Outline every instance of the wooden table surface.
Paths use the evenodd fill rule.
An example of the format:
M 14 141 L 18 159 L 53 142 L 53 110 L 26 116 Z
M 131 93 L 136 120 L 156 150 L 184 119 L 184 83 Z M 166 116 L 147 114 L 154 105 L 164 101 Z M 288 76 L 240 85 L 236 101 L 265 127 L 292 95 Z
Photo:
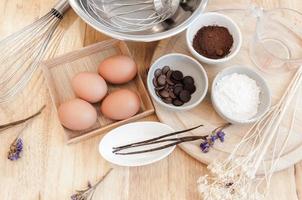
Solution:
M 22 158 L 16 162 L 12 162 L 7 159 L 7 150 L 19 131 L 20 127 L 13 128 L 0 134 L 0 200 L 55 200 L 70 199 L 70 195 L 76 190 L 86 188 L 87 181 L 96 182 L 109 168 L 114 167 L 113 171 L 97 189 L 94 199 L 115 200 L 195 200 L 200 199 L 197 192 L 196 181 L 198 177 L 206 172 L 206 166 L 196 161 L 178 148 L 167 158 L 154 164 L 142 167 L 127 168 L 114 166 L 102 159 L 98 152 L 98 144 L 102 136 L 95 137 L 74 145 L 66 145 L 63 132 L 59 125 L 42 74 L 39 70 L 22 96 L 5 105 L 0 105 L 0 125 L 5 123 L 22 118 L 38 110 L 45 103 L 48 108 L 32 123 L 27 126 L 23 133 L 25 145 Z M 48 11 L 56 0 L 0 0 L 0 38 L 3 38 L 38 18 Z M 56 54 L 62 54 L 109 38 L 97 32 L 83 22 L 71 9 L 62 23 L 62 27 L 66 29 L 66 33 Z M 278 200 L 293 200 L 302 199 L 302 161 L 288 169 L 275 174 L 273 177 L 269 199 Z M 148 66 L 157 43 L 140 43 L 128 42 L 129 47 L 139 65 L 142 74 Z M 288 7 L 302 11 L 302 0 L 256 0 L 252 2 L 265 8 Z M 221 8 L 244 7 L 251 1 L 231 0 L 210 0 L 208 9 L 221 4 Z M 155 115 L 144 120 L 157 120 Z

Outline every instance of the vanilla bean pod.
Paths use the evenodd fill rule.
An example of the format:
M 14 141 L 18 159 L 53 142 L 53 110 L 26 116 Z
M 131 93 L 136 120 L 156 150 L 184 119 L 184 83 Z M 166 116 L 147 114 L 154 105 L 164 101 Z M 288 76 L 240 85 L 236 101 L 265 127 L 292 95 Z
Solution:
M 182 133 L 188 132 L 203 126 L 204 125 L 200 125 L 187 129 L 183 130 L 174 132 L 167 134 L 161 136 L 146 140 L 140 142 L 132 143 L 130 144 L 117 147 L 113 147 L 114 150 L 121 149 L 128 147 L 134 147 L 138 145 L 142 146 L 140 145 L 142 144 L 146 144 L 153 141 L 161 139 L 167 137 L 176 135 Z
M 145 146 L 154 144 L 167 142 L 171 142 L 175 141 L 176 142 L 172 143 L 162 146 L 163 147 L 167 148 L 168 147 L 176 145 L 174 144 L 179 144 L 185 142 L 197 140 L 202 139 L 206 140 L 207 136 L 187 136 L 185 137 L 177 138 L 173 138 L 160 140 L 154 141 L 147 143 L 142 143 L 138 145 L 134 146 L 130 146 L 122 148 L 116 149 L 113 152 L 113 153 L 120 154 L 115 152 L 117 152 L 130 148 L 142 146 Z M 161 149 L 156 149 L 159 150 Z M 145 152 L 140 152 L 143 153 Z M 150 150 L 152 150 L 151 148 Z
M 203 136 L 191 136 L 193 137 L 182 138 L 182 139 L 172 143 L 158 147 L 149 149 L 148 150 L 144 150 L 129 152 L 122 153 L 118 152 L 114 153 L 117 155 L 126 155 L 137 154 L 150 152 L 155 151 L 161 150 L 169 147 L 177 145 L 184 142 L 194 141 L 197 140 L 202 139 L 205 137 Z M 120 149 L 123 150 L 125 149 Z
M 227 123 L 215 128 L 212 132 L 211 130 L 211 134 L 203 136 L 187 136 L 178 138 L 174 138 L 162 139 L 163 138 L 174 135 L 190 131 L 195 129 L 203 125 L 201 125 L 188 129 L 171 133 L 158 137 L 143 141 L 117 147 L 114 147 L 112 152 L 116 154 L 117 155 L 127 155 L 144 153 L 161 150 L 166 148 L 180 144 L 186 142 L 198 140 L 203 140 L 203 141 L 200 145 L 201 148 L 204 153 L 208 152 L 210 148 L 214 144 L 215 140 L 219 139 L 222 143 L 224 140 L 225 132 L 224 134 L 223 130 L 231 125 L 231 123 Z M 153 144 L 162 143 L 164 142 L 173 142 L 168 144 L 157 147 L 151 148 L 152 149 L 141 150 L 130 152 L 120 152 L 120 151 L 131 148 L 150 145 Z M 161 139 L 163 140 L 158 140 Z

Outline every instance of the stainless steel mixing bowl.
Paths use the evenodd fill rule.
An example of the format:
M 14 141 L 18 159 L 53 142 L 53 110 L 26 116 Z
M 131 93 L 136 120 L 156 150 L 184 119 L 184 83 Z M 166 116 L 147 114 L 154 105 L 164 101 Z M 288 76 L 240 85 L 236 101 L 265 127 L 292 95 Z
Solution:
M 106 26 L 106 25 L 99 21 L 87 12 L 88 9 L 86 0 L 69 0 L 70 4 L 74 10 L 84 21 L 95 29 L 105 34 L 117 39 L 124 40 L 138 41 L 147 42 L 159 40 L 167 38 L 173 36 L 186 29 L 190 24 L 193 21 L 205 10 L 208 0 L 182 0 L 179 7 L 174 15 L 170 19 L 166 21 L 156 25 L 150 29 L 142 31 L 132 32 L 123 33 L 123 32 L 114 31 Z

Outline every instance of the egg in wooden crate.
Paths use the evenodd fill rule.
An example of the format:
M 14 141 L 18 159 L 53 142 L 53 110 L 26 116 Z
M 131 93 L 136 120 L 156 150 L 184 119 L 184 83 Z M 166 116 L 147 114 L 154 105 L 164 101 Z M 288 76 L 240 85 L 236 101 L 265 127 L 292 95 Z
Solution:
M 137 72 L 137 66 L 132 57 L 125 43 L 117 40 L 107 40 L 64 55 L 44 62 L 42 67 L 44 76 L 49 90 L 50 95 L 55 106 L 56 112 L 60 112 L 59 109 L 60 105 L 73 99 L 80 98 L 88 102 L 93 106 L 97 113 L 97 118 L 94 124 L 84 130 L 74 131 L 66 124 L 62 126 L 67 137 L 67 143 L 71 143 L 78 142 L 93 136 L 105 133 L 112 129 L 124 124 L 138 120 L 154 113 L 154 108 L 149 95 L 146 89 L 141 77 Z M 100 109 L 103 101 L 103 105 L 110 104 L 120 106 L 119 113 L 114 113 L 110 106 L 106 106 L 107 109 Z M 101 64 L 107 68 L 112 68 L 110 72 L 114 72 L 112 76 L 106 72 L 100 72 Z M 129 99 L 130 103 L 126 106 L 120 104 L 118 100 L 124 100 Z M 104 78 L 107 83 L 107 93 L 105 84 L 99 77 Z M 93 90 L 98 90 L 94 95 Z M 107 63 L 111 60 L 111 66 Z M 74 90 L 73 87 L 79 87 Z M 92 79 L 86 77 L 94 77 Z

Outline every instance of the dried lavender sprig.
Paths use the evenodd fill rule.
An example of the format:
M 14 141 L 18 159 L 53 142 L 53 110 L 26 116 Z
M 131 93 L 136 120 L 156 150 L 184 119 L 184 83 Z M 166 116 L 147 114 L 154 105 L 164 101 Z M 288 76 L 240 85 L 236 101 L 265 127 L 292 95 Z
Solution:
M 45 109 L 46 105 L 43 105 L 36 113 L 32 114 L 32 115 L 20 120 L 13 122 L 2 125 L 0 125 L 0 131 L 2 131 L 6 130 L 15 126 L 26 122 L 36 117 L 41 114 L 44 109 Z
M 18 160 L 21 156 L 21 154 L 23 150 L 23 140 L 19 137 L 17 137 L 10 146 L 10 149 L 8 153 L 8 159 L 12 161 Z
M 96 184 L 92 186 L 89 181 L 88 184 L 88 188 L 84 190 L 75 191 L 77 192 L 71 196 L 71 200 L 88 200 L 89 197 L 89 200 L 92 200 L 94 193 L 97 187 L 109 174 L 112 170 L 112 168 L 110 168 L 106 173 Z
M 23 141 L 21 137 L 21 135 L 23 131 L 29 122 L 31 120 L 40 115 L 45 108 L 47 106 L 43 105 L 39 110 L 39 111 L 28 117 L 24 119 L 14 122 L 3 125 L 0 126 L 0 131 L 3 131 L 10 128 L 15 126 L 21 124 L 25 123 L 21 131 L 20 131 L 15 139 L 10 146 L 7 158 L 12 161 L 15 161 L 21 158 L 21 154 L 23 151 Z
M 200 142 L 200 147 L 203 153 L 205 153 L 209 152 L 210 148 L 214 145 L 215 141 L 218 139 L 221 141 L 219 142 L 224 142 L 225 138 L 225 132 L 223 130 L 231 125 L 231 123 L 227 123 L 214 129 L 210 135 L 207 135 L 205 141 L 204 140 L 201 144 Z

